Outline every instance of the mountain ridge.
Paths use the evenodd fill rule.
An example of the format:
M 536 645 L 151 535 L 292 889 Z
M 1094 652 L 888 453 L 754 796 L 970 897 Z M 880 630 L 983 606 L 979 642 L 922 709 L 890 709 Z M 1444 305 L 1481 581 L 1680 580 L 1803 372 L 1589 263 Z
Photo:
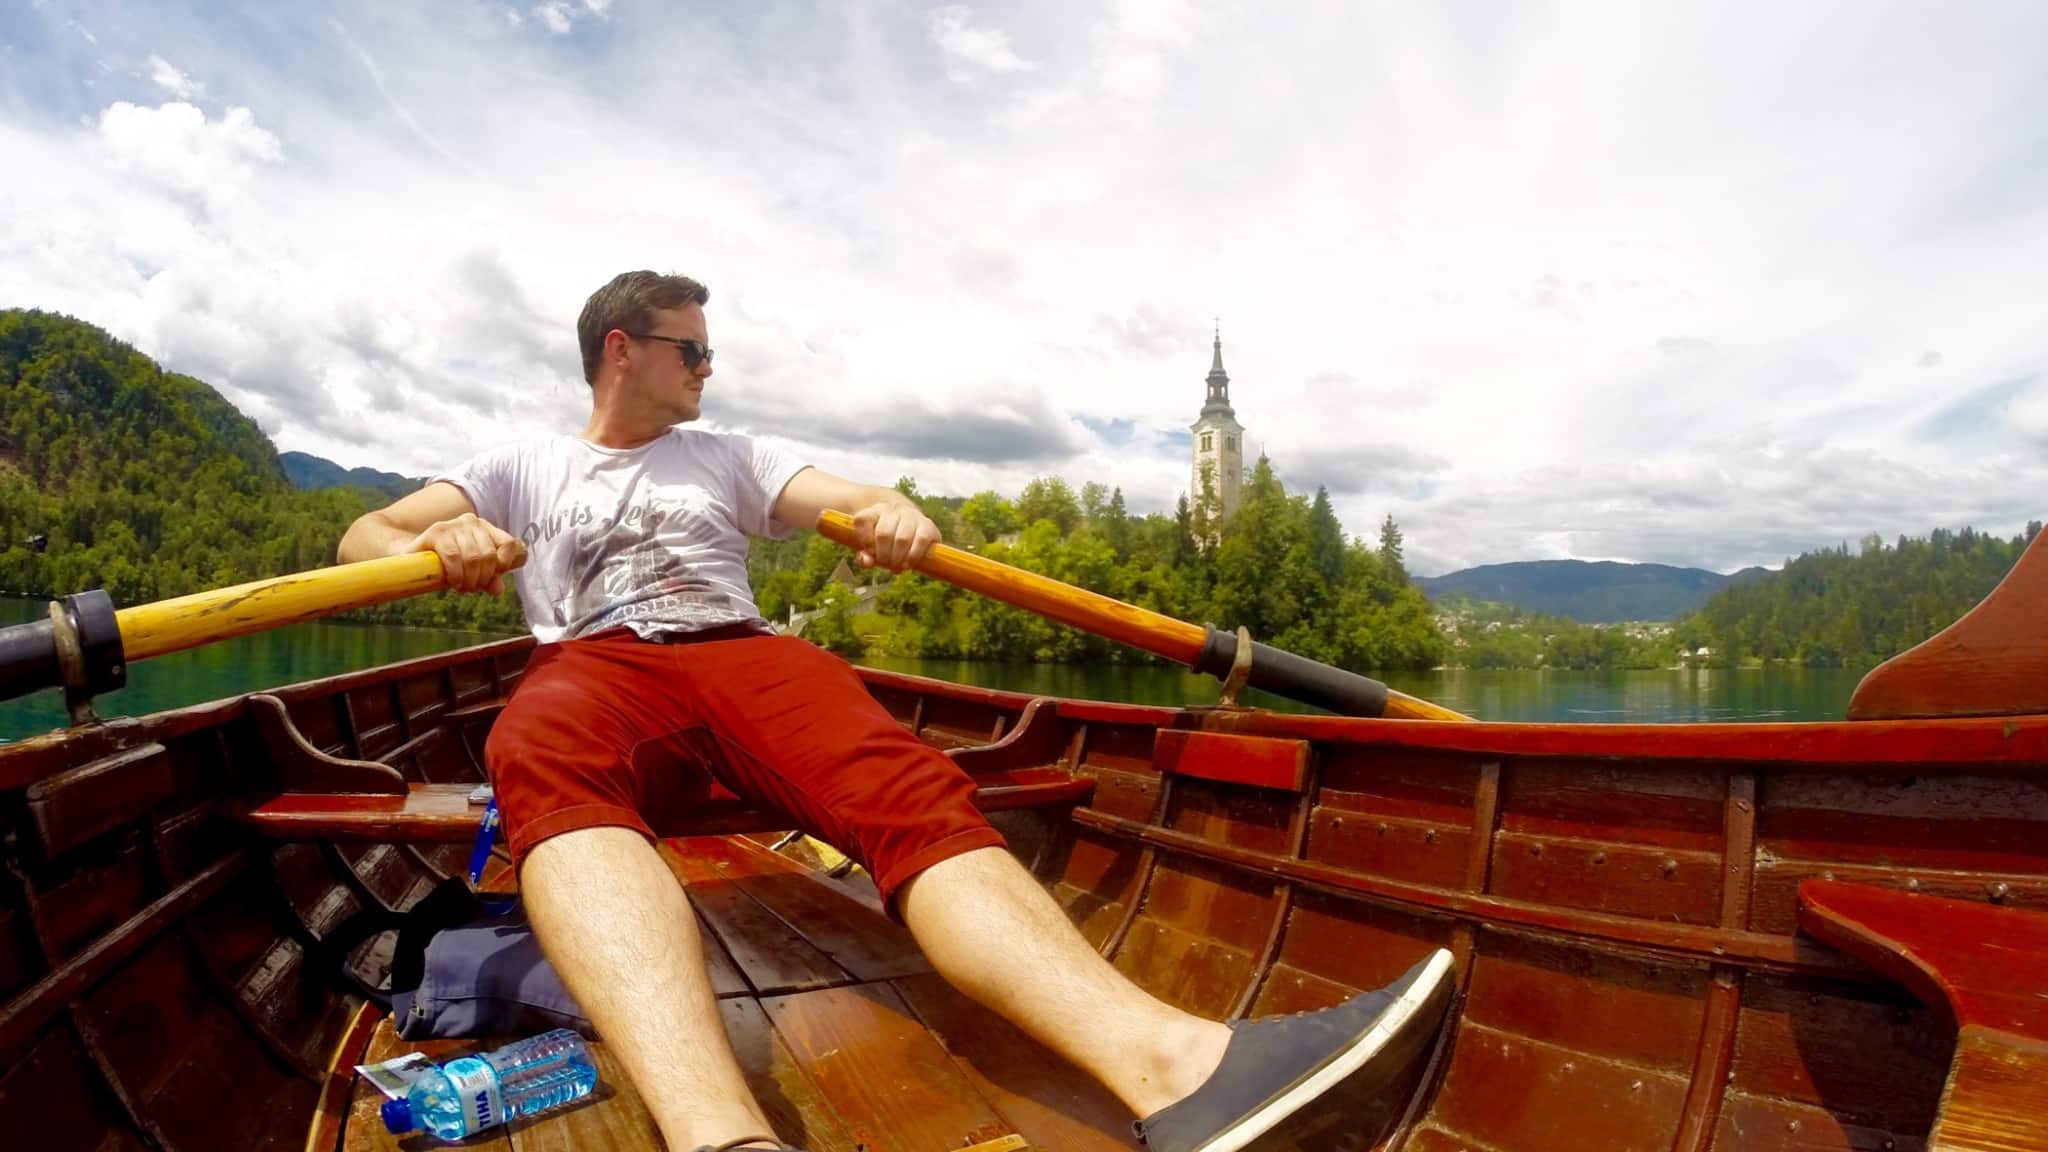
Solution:
M 1589 623 L 1677 620 L 1699 610 L 1713 594 L 1729 584 L 1758 578 L 1770 570 L 1755 566 L 1730 574 L 1664 564 L 1570 560 L 1537 560 L 1482 565 L 1433 577 L 1417 577 L 1412 580 L 1434 601 L 1461 599 L 1501 603 L 1528 611 Z
M 412 478 L 367 467 L 347 468 L 323 457 L 298 451 L 278 452 L 278 461 L 293 486 L 302 490 L 315 490 L 334 487 L 352 487 L 380 495 L 389 500 L 395 500 L 416 491 L 423 484 L 423 478 Z

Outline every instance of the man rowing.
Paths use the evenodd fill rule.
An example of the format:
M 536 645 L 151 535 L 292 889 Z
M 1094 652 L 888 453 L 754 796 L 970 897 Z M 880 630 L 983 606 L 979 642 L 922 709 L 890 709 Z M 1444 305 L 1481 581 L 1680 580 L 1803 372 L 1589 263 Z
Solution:
M 1132 1110 L 1145 1145 L 1166 1152 L 1234 1152 L 1300 1129 L 1343 1135 L 1343 1102 L 1397 1081 L 1436 1030 L 1448 993 L 1449 954 L 1439 951 L 1393 984 L 1321 1012 L 1223 1025 L 1164 1004 L 1123 977 L 1089 944 L 973 805 L 973 783 L 948 759 L 894 722 L 845 662 L 800 639 L 775 635 L 757 611 L 745 572 L 749 536 L 783 537 L 832 508 L 854 515 L 861 563 L 899 572 L 922 558 L 941 534 L 912 501 L 892 489 L 846 481 L 765 440 L 684 427 L 698 418 L 713 364 L 702 285 L 685 277 L 631 271 L 590 296 L 576 324 L 592 413 L 583 431 L 490 449 L 350 527 L 338 550 L 343 563 L 429 549 L 439 555 L 451 588 L 496 592 L 509 571 L 539 647 L 491 733 L 485 755 L 528 916 L 548 958 L 629 1075 L 671 1149 L 790 1149 L 776 1141 L 727 1041 L 690 906 L 656 849 L 656 830 L 683 821 L 715 782 L 781 822 L 838 847 L 866 866 L 890 915 L 904 922 L 940 976 L 1100 1081 Z

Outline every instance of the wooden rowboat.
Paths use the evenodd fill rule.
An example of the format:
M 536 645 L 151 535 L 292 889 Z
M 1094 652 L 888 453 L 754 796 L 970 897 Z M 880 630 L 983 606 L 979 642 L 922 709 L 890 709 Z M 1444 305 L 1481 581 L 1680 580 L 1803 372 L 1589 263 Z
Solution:
M 1439 945 L 1454 951 L 1458 999 L 1435 1051 L 1371 1126 L 1376 1147 L 1413 1152 L 2048 1148 L 2048 552 L 2038 540 L 1996 594 L 1949 631 L 1870 675 L 1840 723 L 1669 726 L 1452 723 L 1153 707 L 1032 697 L 864 670 L 867 687 L 903 724 L 959 761 L 1015 851 L 1115 966 L 1166 1000 L 1214 1018 L 1301 1011 L 1386 982 Z M 93 723 L 0 748 L 0 1145 L 41 1150 L 421 1147 L 385 1135 L 351 1065 L 405 1048 L 344 978 L 381 980 L 390 942 L 376 938 L 338 957 L 322 940 L 362 909 L 402 909 L 467 862 L 482 741 L 532 651 L 521 639 L 136 719 Z M 760 1098 L 784 1135 L 818 1152 L 1133 1148 L 1126 1114 L 1102 1090 L 940 983 L 862 881 L 770 847 L 777 831 L 735 802 L 711 805 L 664 847 L 703 924 L 728 1028 Z M 514 1149 L 659 1148 L 648 1117 L 600 1043 L 601 1099 L 479 1142 Z

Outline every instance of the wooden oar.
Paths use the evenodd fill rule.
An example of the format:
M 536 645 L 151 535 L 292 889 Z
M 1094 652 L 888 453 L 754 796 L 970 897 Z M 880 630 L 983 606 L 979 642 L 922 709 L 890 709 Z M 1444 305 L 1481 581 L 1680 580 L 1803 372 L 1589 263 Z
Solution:
M 237 585 L 116 611 L 103 590 L 67 597 L 53 606 L 52 618 L 0 629 L 0 701 L 60 684 L 88 696 L 123 686 L 127 663 L 284 625 L 438 590 L 445 584 L 440 558 L 433 552 L 416 552 Z
M 1214 628 L 1195 625 L 946 545 L 935 545 L 914 570 L 964 589 L 1152 653 L 1221 678 L 1229 674 L 1237 657 L 1238 636 Z M 1344 715 L 1441 720 L 1470 720 L 1460 713 L 1399 692 L 1375 680 L 1289 653 L 1255 641 L 1251 647 L 1249 685 Z M 852 517 L 829 509 L 821 514 L 817 530 L 829 539 L 853 549 L 860 546 Z

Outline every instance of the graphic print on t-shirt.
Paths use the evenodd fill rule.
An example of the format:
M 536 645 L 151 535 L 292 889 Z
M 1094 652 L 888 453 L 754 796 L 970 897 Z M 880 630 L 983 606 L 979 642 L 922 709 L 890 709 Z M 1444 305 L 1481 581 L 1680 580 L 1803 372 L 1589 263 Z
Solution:
M 456 485 L 469 497 L 479 515 L 525 542 L 530 558 L 512 579 L 529 626 L 540 643 L 556 643 L 623 625 L 645 638 L 760 619 L 747 578 L 748 536 L 786 537 L 792 528 L 772 516 L 782 488 L 807 464 L 779 447 L 742 435 L 674 428 L 637 449 L 610 449 L 567 435 L 508 445 L 480 454 L 434 479 Z
M 690 543 L 692 523 L 703 523 L 702 517 L 678 515 L 688 505 L 708 503 L 701 490 L 668 488 L 614 518 L 607 518 L 574 533 L 569 558 L 569 594 L 556 603 L 570 635 L 587 635 L 636 620 L 659 620 L 691 630 L 717 626 L 746 618 L 727 594 L 697 573 L 672 545 Z

